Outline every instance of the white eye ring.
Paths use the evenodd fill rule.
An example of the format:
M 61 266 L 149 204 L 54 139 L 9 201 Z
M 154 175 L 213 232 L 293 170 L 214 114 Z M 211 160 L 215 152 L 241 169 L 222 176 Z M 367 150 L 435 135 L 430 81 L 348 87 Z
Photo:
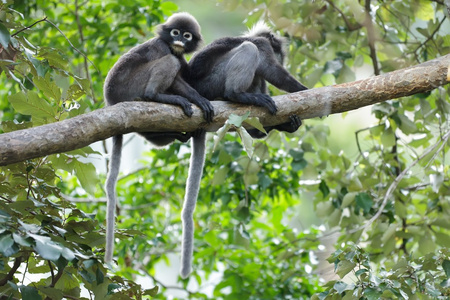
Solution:
M 178 36 L 180 33 L 181 32 L 177 29 L 172 29 L 170 33 L 172 37 L 173 36 Z
M 183 34 L 183 38 L 184 38 L 189 41 L 193 40 L 192 39 L 192 34 L 190 32 L 186 32 Z

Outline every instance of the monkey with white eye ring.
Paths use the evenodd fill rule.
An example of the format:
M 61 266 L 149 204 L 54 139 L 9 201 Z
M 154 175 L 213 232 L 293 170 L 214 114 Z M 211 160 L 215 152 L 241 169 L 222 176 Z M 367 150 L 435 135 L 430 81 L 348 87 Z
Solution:
M 184 80 L 181 75 L 188 66 L 183 54 L 195 51 L 202 40 L 199 24 L 193 16 L 187 13 L 175 13 L 163 24 L 158 26 L 156 37 L 144 43 L 133 48 L 119 59 L 109 72 L 104 83 L 104 98 L 107 105 L 112 105 L 126 101 L 132 101 L 138 98 L 145 101 L 151 101 L 177 105 L 181 107 L 187 116 L 191 116 L 193 112 L 190 104 L 196 104 L 203 112 L 203 116 L 207 122 L 212 122 L 214 111 L 210 101 L 203 97 Z M 186 189 L 190 196 L 196 199 L 204 162 L 204 156 L 205 138 L 204 131 L 200 130 L 190 133 L 168 132 L 161 133 L 153 132 L 138 133 L 156 146 L 164 146 L 170 144 L 176 139 L 185 142 L 193 137 L 193 151 Z M 107 215 L 106 219 L 107 227 L 105 255 L 105 262 L 112 261 L 114 241 L 114 228 L 116 201 L 116 184 L 119 172 L 123 139 L 122 135 L 113 136 L 113 145 L 106 184 L 107 201 Z

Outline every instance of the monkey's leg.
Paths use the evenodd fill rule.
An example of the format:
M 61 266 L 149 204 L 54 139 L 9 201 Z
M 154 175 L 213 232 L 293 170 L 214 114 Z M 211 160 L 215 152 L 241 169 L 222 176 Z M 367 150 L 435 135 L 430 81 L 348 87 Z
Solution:
M 258 48 L 252 42 L 245 42 L 231 51 L 230 52 L 231 57 L 230 57 L 224 68 L 225 78 L 225 91 L 224 95 L 227 100 L 245 104 L 266 107 L 270 113 L 275 114 L 277 110 L 275 103 L 271 97 L 265 94 L 259 93 L 248 93 L 246 92 L 252 85 L 256 72 L 258 66 L 260 62 L 260 57 Z
M 192 137 L 193 133 L 189 132 L 189 133 L 167 132 L 146 132 L 142 133 L 137 133 L 153 144 L 160 147 L 165 146 L 171 144 L 174 140 L 178 140 L 182 142 L 186 142 Z
M 274 126 L 270 126 L 264 127 L 267 133 L 275 129 L 279 131 L 282 131 L 292 133 L 296 131 L 302 124 L 302 122 L 300 118 L 296 115 L 292 115 L 291 117 L 290 115 L 290 122 L 288 122 L 278 125 Z M 266 137 L 268 135 L 263 132 L 256 129 L 249 129 L 248 132 L 253 138 L 257 138 L 257 139 Z
M 170 54 L 150 63 L 144 67 L 149 69 L 147 71 L 150 75 L 144 93 L 143 99 L 149 101 L 153 101 L 161 103 L 177 105 L 181 107 L 187 116 L 192 116 L 193 111 L 192 110 L 191 103 L 184 97 L 177 95 L 166 94 L 168 90 L 173 83 L 181 67 L 181 65 L 177 58 L 171 54 Z

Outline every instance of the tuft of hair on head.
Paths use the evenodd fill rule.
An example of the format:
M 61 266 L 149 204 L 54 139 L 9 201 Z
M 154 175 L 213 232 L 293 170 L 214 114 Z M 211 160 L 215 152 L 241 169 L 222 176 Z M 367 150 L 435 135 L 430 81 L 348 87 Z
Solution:
M 267 23 L 261 20 L 260 20 L 251 27 L 243 36 L 246 37 L 254 37 L 263 36 L 272 33 L 272 32 L 271 28 L 267 25 Z
M 176 25 L 185 29 L 189 29 L 189 30 L 198 40 L 202 40 L 201 32 L 201 28 L 199 24 L 195 18 L 190 13 L 186 12 L 177 12 L 179 13 L 175 13 L 168 18 L 165 23 L 161 24 L 157 26 L 157 33 L 160 34 L 163 29 L 167 27 L 171 27 L 175 25 Z

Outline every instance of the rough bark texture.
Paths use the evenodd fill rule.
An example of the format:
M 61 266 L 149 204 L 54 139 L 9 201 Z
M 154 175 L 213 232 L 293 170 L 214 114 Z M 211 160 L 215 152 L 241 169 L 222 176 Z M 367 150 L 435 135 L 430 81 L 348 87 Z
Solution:
M 64 152 L 84 147 L 94 142 L 106 139 L 114 135 L 140 131 L 162 132 L 167 131 L 189 132 L 201 127 L 209 131 L 215 131 L 223 125 L 231 113 L 242 115 L 250 110 L 252 116 L 259 118 L 262 124 L 266 126 L 280 124 L 288 121 L 290 115 L 297 114 L 303 120 L 352 110 L 384 101 L 414 94 L 429 91 L 450 82 L 450 54 L 419 65 L 358 81 L 274 97 L 279 110 L 275 116 L 269 114 L 264 108 L 234 104 L 222 101 L 214 101 L 215 114 L 214 121 L 208 125 L 204 122 L 201 111 L 195 105 L 193 117 L 186 117 L 180 108 L 173 106 L 148 102 L 125 102 L 59 122 L 33 128 L 6 133 L 0 135 L 0 166 L 51 154 Z

